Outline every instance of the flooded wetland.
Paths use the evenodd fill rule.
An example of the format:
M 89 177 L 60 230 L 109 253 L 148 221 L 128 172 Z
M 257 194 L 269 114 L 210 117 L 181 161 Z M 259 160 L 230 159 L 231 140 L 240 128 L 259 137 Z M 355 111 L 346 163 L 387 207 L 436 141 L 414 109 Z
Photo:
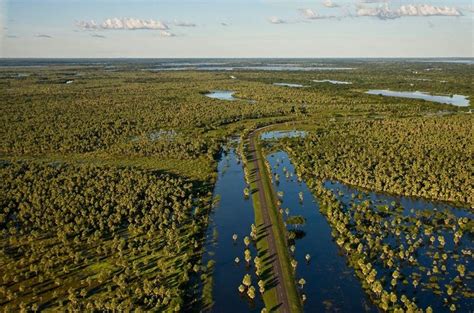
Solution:
M 0 145 L 0 312 L 96 312 L 113 311 L 269 313 L 326 312 L 474 312 L 473 265 L 474 194 L 472 190 L 472 65 L 451 60 L 350 59 L 0 59 L 2 137 Z M 187 37 L 178 35 L 159 39 L 177 42 Z

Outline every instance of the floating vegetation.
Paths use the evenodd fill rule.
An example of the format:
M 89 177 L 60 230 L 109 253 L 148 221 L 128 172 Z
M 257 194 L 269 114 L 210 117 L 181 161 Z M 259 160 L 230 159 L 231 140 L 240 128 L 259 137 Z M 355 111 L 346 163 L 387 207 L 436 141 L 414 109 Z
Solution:
M 145 60 L 122 61 L 58 60 L 3 60 L 0 70 L 0 123 L 0 173 L 1 177 L 0 246 L 1 279 L 0 304 L 2 311 L 184 311 L 198 302 L 220 313 L 230 306 L 236 311 L 259 310 L 263 302 L 258 292 L 271 294 L 273 287 L 260 285 L 266 267 L 259 268 L 255 246 L 241 241 L 247 235 L 252 243 L 262 235 L 250 228 L 254 218 L 250 202 L 244 199 L 241 192 L 250 184 L 252 172 L 242 168 L 231 151 L 221 147 L 229 135 L 247 135 L 250 128 L 286 122 L 285 130 L 292 128 L 292 122 L 305 123 L 307 131 L 270 132 L 262 137 L 286 137 L 288 151 L 298 162 L 298 173 L 323 181 L 330 179 L 374 190 L 460 203 L 473 206 L 470 144 L 472 119 L 467 109 L 439 103 L 369 95 L 349 87 L 316 84 L 304 89 L 272 87 L 272 82 L 309 82 L 313 79 L 356 80 L 359 89 L 382 88 L 405 90 L 410 82 L 406 80 L 407 73 L 422 72 L 428 65 L 402 61 L 371 62 L 343 60 L 320 61 L 289 61 L 292 65 L 240 60 L 224 65 L 237 72 L 217 72 L 216 64 L 189 65 L 180 69 L 204 67 L 207 71 L 153 73 L 142 68 L 171 68 L 171 61 Z M 331 196 L 341 204 L 336 207 L 321 206 L 322 213 L 332 211 L 334 238 L 349 255 L 365 255 L 363 265 L 354 265 L 376 303 L 406 308 L 413 303 L 430 312 L 427 302 L 435 295 L 432 309 L 472 311 L 472 292 L 468 287 L 472 279 L 472 219 L 469 215 L 453 217 L 440 209 L 435 215 L 394 204 L 369 202 L 367 210 L 362 203 L 368 196 L 357 192 L 348 204 L 347 195 L 335 190 Z M 329 293 L 313 293 L 315 281 L 309 274 L 311 269 L 325 263 L 321 250 L 338 266 L 321 270 L 319 278 L 330 277 L 322 284 L 334 295 L 344 294 L 344 302 L 360 312 L 364 297 L 350 270 L 337 271 L 345 266 L 345 258 L 339 257 L 325 217 L 310 218 L 308 207 L 318 206 L 305 190 L 305 203 L 298 203 L 299 194 L 285 191 L 285 203 L 293 213 L 307 218 L 306 224 L 288 230 L 297 277 L 307 280 L 301 297 L 311 309 L 326 299 L 332 300 L 331 309 L 340 309 Z M 430 84 L 419 82 L 432 94 L 461 94 L 472 98 L 472 68 L 463 65 L 441 64 L 422 76 L 433 80 Z M 240 101 L 219 101 L 203 95 L 212 89 L 236 91 Z M 251 273 L 254 286 L 243 286 L 242 294 L 237 292 L 243 276 L 255 267 L 257 273 Z M 274 176 L 281 186 L 294 179 L 292 168 Z M 306 252 L 316 260 L 309 266 L 298 266 L 305 261 Z M 221 202 L 213 201 L 212 188 L 222 194 Z M 291 214 L 289 209 L 280 209 L 283 220 Z M 376 245 L 389 245 L 387 252 L 376 250 Z M 304 241 L 315 241 L 319 239 L 311 250 Z M 378 233 L 390 228 L 389 238 Z M 230 155 L 220 159 L 220 150 Z
M 245 187 L 243 191 L 245 199 L 246 198 L 248 198 L 250 194 L 250 189 L 247 187 Z
M 306 219 L 302 216 L 289 216 L 285 221 L 288 225 L 292 225 L 299 226 L 304 225 L 306 223 Z
M 371 296 L 373 301 L 383 310 L 403 309 L 410 310 L 427 309 L 428 307 L 450 309 L 454 305 L 458 308 L 468 308 L 472 303 L 473 293 L 471 281 L 473 273 L 471 239 L 473 234 L 474 224 L 471 213 L 469 217 L 457 216 L 448 210 L 436 211 L 420 209 L 412 211 L 405 210 L 394 205 L 379 205 L 365 196 L 349 200 L 334 190 L 329 190 L 309 177 L 308 182 L 321 203 L 321 212 L 325 215 L 333 230 L 332 234 L 336 242 L 345 253 L 365 289 Z

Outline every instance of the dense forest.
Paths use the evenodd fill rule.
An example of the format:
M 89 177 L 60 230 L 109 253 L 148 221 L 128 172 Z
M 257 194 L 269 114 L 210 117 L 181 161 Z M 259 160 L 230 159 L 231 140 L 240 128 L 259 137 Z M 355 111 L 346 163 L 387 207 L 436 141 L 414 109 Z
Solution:
M 399 119 L 367 120 L 350 121 L 338 123 L 327 123 L 315 132 L 303 139 L 290 140 L 287 149 L 300 166 L 312 171 L 314 176 L 323 179 L 331 179 L 367 189 L 403 195 L 422 197 L 437 200 L 447 201 L 474 206 L 474 187 L 472 179 L 472 164 L 471 160 L 472 140 L 472 118 L 468 115 L 455 115 L 457 116 L 417 117 Z
M 470 72 L 461 65 L 436 65 L 437 70 L 425 71 L 431 68 L 429 64 L 394 64 L 374 63 L 367 67 L 355 62 L 353 71 L 315 72 L 237 72 L 232 74 L 238 79 L 231 79 L 229 74 L 221 72 L 152 72 L 125 68 L 117 72 L 95 67 L 60 67 L 5 70 L 0 71 L 0 100 L 2 113 L 0 123 L 8 126 L 0 129 L 0 153 L 5 154 L 25 155 L 103 152 L 110 154 L 155 155 L 169 157 L 179 153 L 182 159 L 213 150 L 212 137 L 208 132 L 242 120 L 281 116 L 290 116 L 297 118 L 308 116 L 360 114 L 373 115 L 388 114 L 403 115 L 442 110 L 456 111 L 461 109 L 453 106 L 431 103 L 423 100 L 401 99 L 368 95 L 363 92 L 365 88 L 399 88 L 407 90 L 426 90 L 442 94 L 454 91 L 471 97 L 472 88 L 469 84 Z M 235 90 L 237 98 L 255 101 L 236 101 L 224 103 L 204 96 L 207 91 L 216 89 Z M 312 80 L 326 78 L 352 81 L 352 85 L 312 84 Z M 275 86 L 271 83 L 283 81 L 300 83 L 308 87 L 302 88 L 291 88 Z
M 464 65 L 395 62 L 377 61 L 340 61 L 350 71 L 280 72 L 240 70 L 232 71 L 153 71 L 135 64 L 119 63 L 112 67 L 96 65 L 66 65 L 0 68 L 0 270 L 0 310 L 7 312 L 53 310 L 94 311 L 139 309 L 145 311 L 178 311 L 212 304 L 212 262 L 201 264 L 204 236 L 213 202 L 212 192 L 216 178 L 216 166 L 222 147 L 232 135 L 247 134 L 258 126 L 297 122 L 310 128 L 308 138 L 287 140 L 283 143 L 301 170 L 312 172 L 311 178 L 335 179 L 365 188 L 473 205 L 471 158 L 472 119 L 465 108 L 413 99 L 402 99 L 365 94 L 369 88 L 412 90 L 423 90 L 440 94 L 461 94 L 472 97 L 472 71 Z M 213 90 L 235 90 L 236 102 L 208 98 L 205 94 Z M 313 81 L 327 79 L 350 81 L 349 85 L 335 85 Z M 281 82 L 300 83 L 304 88 L 291 88 L 272 84 Z
M 31 310 L 62 307 L 73 310 L 127 310 L 140 307 L 145 310 L 179 309 L 183 307 L 184 286 L 189 283 L 189 275 L 199 271 L 199 259 L 195 253 L 199 251 L 201 234 L 207 222 L 207 194 L 199 195 L 191 182 L 156 172 L 136 169 L 54 164 L 39 164 L 31 162 L 2 163 L 1 172 L 0 203 L 2 210 L 0 225 L 2 232 L 0 261 L 2 285 L 0 289 L 0 304 L 7 310 L 15 311 L 21 308 Z

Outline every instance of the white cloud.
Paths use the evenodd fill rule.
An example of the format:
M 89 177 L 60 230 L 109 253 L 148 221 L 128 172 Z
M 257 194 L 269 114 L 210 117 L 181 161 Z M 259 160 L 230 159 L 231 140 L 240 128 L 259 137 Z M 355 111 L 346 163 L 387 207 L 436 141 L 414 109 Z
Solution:
M 168 31 L 164 30 L 160 31 L 160 36 L 163 37 L 175 37 L 176 35 Z
M 357 8 L 356 15 L 360 17 L 367 16 L 376 17 L 382 19 L 393 19 L 398 18 L 401 16 L 396 12 L 394 11 L 387 5 L 379 7 L 370 7 L 360 6 Z
M 401 16 L 461 16 L 462 14 L 457 8 L 453 7 L 444 6 L 442 7 L 425 4 L 423 5 L 404 5 L 400 7 L 399 12 Z
M 315 20 L 318 19 L 322 19 L 335 18 L 335 16 L 321 15 L 318 12 L 308 8 L 304 9 L 300 9 L 300 13 L 302 14 L 305 19 Z
M 435 6 L 426 4 L 418 5 L 403 5 L 396 9 L 392 9 L 388 4 L 384 4 L 386 5 L 376 7 L 360 6 L 357 9 L 356 13 L 358 17 L 367 16 L 376 17 L 380 19 L 393 19 L 410 16 L 426 17 L 427 16 L 461 16 L 462 14 L 458 9 L 454 7 L 442 6 Z
M 304 18 L 311 19 L 312 19 L 318 16 L 318 13 L 312 10 L 312 9 L 306 8 L 308 9 L 301 9 L 300 11 Z
M 100 28 L 100 26 L 93 20 L 89 21 L 80 21 L 76 22 L 76 26 L 82 29 L 87 30 L 96 30 Z
M 324 6 L 328 8 L 334 8 L 339 7 L 339 5 L 335 3 L 331 0 L 325 0 L 323 3 Z
M 167 30 L 168 26 L 164 23 L 158 20 L 149 19 L 147 20 L 132 18 L 115 18 L 109 18 L 102 22 L 103 23 L 98 23 L 94 20 L 88 21 L 80 21 L 75 24 L 80 28 L 86 30 Z
M 289 22 L 287 21 L 282 19 L 274 16 L 273 16 L 269 18 L 268 21 L 273 24 L 285 24 Z

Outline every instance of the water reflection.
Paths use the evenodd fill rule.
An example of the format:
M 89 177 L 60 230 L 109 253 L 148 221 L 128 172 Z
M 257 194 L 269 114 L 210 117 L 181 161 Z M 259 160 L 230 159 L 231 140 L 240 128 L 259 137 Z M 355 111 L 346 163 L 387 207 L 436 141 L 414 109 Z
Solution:
M 371 265 L 378 271 L 377 277 L 388 291 L 395 291 L 399 296 L 405 295 L 410 299 L 415 299 L 418 306 L 425 309 L 429 306 L 435 311 L 448 312 L 452 307 L 453 301 L 459 311 L 470 312 L 474 307 L 474 299 L 468 296 L 472 291 L 469 285 L 470 276 L 460 277 L 460 265 L 464 266 L 466 274 L 474 271 L 472 260 L 472 236 L 469 231 L 460 236 L 456 244 L 456 238 L 460 233 L 460 229 L 472 222 L 474 215 L 470 210 L 461 208 L 445 203 L 410 197 L 389 195 L 384 193 L 368 192 L 334 181 L 327 180 L 323 183 L 324 188 L 330 190 L 341 204 L 342 209 L 355 225 L 355 214 L 366 214 L 359 208 L 368 205 L 371 216 L 366 216 L 367 220 L 379 220 L 380 227 L 389 227 L 380 233 L 356 232 L 362 228 L 354 226 L 351 229 L 358 238 L 379 238 L 381 244 L 386 245 L 398 253 L 398 248 L 404 251 L 416 250 L 405 260 L 398 260 L 398 255 L 394 256 L 394 268 L 386 267 L 387 256 L 374 257 L 375 250 L 368 253 Z M 282 201 L 282 213 L 286 220 L 294 220 L 300 216 L 304 218 L 305 223 L 300 225 L 287 225 L 287 229 L 298 231 L 293 240 L 295 247 L 294 257 L 298 262 L 297 279 L 302 277 L 307 281 L 303 291 L 307 296 L 306 311 L 375 311 L 354 272 L 346 263 L 347 257 L 342 255 L 331 234 L 332 228 L 328 225 L 326 217 L 319 212 L 319 205 L 305 183 L 296 176 L 294 167 L 285 152 L 280 151 L 269 155 L 267 159 L 271 166 L 274 184 Z M 389 287 L 395 267 L 403 278 L 395 287 Z M 448 287 L 456 290 L 453 297 L 447 297 Z M 310 262 L 306 261 L 306 255 L 310 255 Z
M 299 88 L 306 87 L 300 84 L 288 83 L 273 83 L 273 85 L 277 86 L 281 86 L 293 88 Z
M 247 99 L 241 99 L 234 97 L 235 91 L 221 90 L 214 90 L 210 92 L 205 94 L 203 94 L 207 97 L 214 99 L 216 99 L 228 101 L 235 101 L 237 100 L 244 101 L 251 104 L 255 104 L 256 102 L 255 100 Z
M 346 263 L 346 258 L 340 254 L 339 248 L 333 241 L 330 227 L 325 218 L 319 211 L 319 205 L 304 182 L 299 182 L 294 174 L 294 167 L 285 152 L 279 152 L 268 155 L 267 159 L 271 166 L 274 177 L 275 186 L 278 191 L 283 191 L 282 208 L 289 208 L 288 212 L 283 213 L 285 217 L 290 216 L 303 216 L 306 221 L 304 225 L 287 227 L 295 230 L 295 248 L 294 257 L 298 263 L 296 274 L 298 280 L 303 277 L 306 282 L 302 292 L 306 293 L 307 298 L 304 308 L 306 312 L 376 312 L 375 308 L 370 303 L 353 271 Z M 308 263 L 306 255 L 310 257 Z
M 233 96 L 235 93 L 234 91 L 216 90 L 210 92 L 205 94 L 205 96 L 210 97 L 208 98 L 223 100 L 232 101 L 239 100 Z
M 424 92 L 415 91 L 415 92 L 402 91 L 380 90 L 370 90 L 366 92 L 367 94 L 406 98 L 421 99 L 434 102 L 447 104 L 451 104 L 457 106 L 464 107 L 469 106 L 470 101 L 467 96 L 461 95 L 453 94 L 455 95 L 448 96 L 432 95 L 428 93 Z
M 447 210 L 457 217 L 467 217 L 472 219 L 474 218 L 474 214 L 467 210 L 462 208 L 453 206 L 447 203 L 427 200 L 420 198 L 393 195 L 371 191 L 365 192 L 361 191 L 361 190 L 336 181 L 326 180 L 324 183 L 324 187 L 330 190 L 332 190 L 343 203 L 348 204 L 352 201 L 358 201 L 352 196 L 362 194 L 364 200 L 368 199 L 378 205 L 386 205 L 393 206 L 394 202 L 398 206 L 403 207 L 404 211 L 403 212 L 404 215 L 413 215 L 416 210 L 423 210 L 442 211 Z
M 304 131 L 294 130 L 289 130 L 287 131 L 270 131 L 261 133 L 261 134 L 260 138 L 264 140 L 278 139 L 285 138 L 306 137 L 308 132 Z
M 454 309 L 464 312 L 471 312 L 474 308 L 474 300 L 471 296 L 472 290 L 471 277 L 465 277 L 464 272 L 472 272 L 474 268 L 472 261 L 472 234 L 465 225 L 472 223 L 474 214 L 468 210 L 455 207 L 449 204 L 402 196 L 393 196 L 382 193 L 367 192 L 333 181 L 325 181 L 324 186 L 331 191 L 341 203 L 342 212 L 349 213 L 351 225 L 367 225 L 367 228 L 355 226 L 351 228 L 365 246 L 375 237 L 380 243 L 365 251 L 371 257 L 371 265 L 377 270 L 377 279 L 389 282 L 383 287 L 390 291 L 416 299 L 416 305 L 424 309 L 429 306 L 436 312 L 447 312 Z M 396 271 L 402 278 L 401 283 L 392 280 Z M 398 255 L 390 255 L 394 250 Z
M 253 206 L 251 200 L 244 199 L 243 191 L 246 186 L 244 179 L 243 169 L 234 149 L 229 149 L 228 152 L 224 152 L 218 164 L 218 177 L 214 192 L 214 196 L 220 196 L 220 200 L 212 214 L 207 236 L 206 252 L 203 258 L 203 264 L 207 264 L 208 260 L 215 260 L 213 275 L 213 297 L 214 303 L 211 312 L 260 312 L 263 304 L 259 294 L 252 302 L 246 296 L 239 293 L 238 288 L 245 274 L 252 274 L 252 283 L 256 286 L 257 280 L 254 268 L 245 266 L 244 253 L 245 246 L 243 242 L 244 237 L 249 235 L 254 218 Z M 256 250 L 251 243 L 250 249 L 253 258 L 257 255 Z M 238 237 L 235 243 L 232 237 L 235 233 Z M 234 262 L 236 257 L 240 259 L 239 263 Z
M 313 82 L 320 83 L 327 83 L 336 84 L 347 85 L 352 84 L 352 82 L 342 81 L 334 80 L 330 80 L 324 79 L 326 80 L 313 80 Z

